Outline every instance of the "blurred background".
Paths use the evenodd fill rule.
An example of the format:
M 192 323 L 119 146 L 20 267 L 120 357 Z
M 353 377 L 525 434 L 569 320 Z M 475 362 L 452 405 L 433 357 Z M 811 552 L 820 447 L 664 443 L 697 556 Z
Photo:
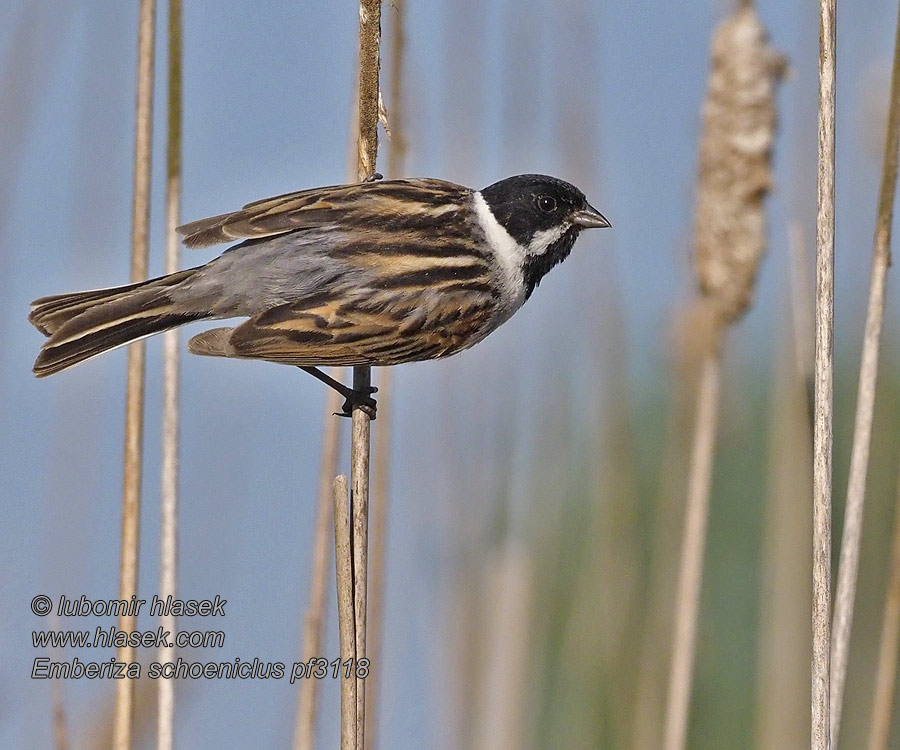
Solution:
M 378 664 L 377 744 L 381 747 L 651 748 L 659 746 L 696 374 L 689 303 L 695 290 L 691 243 L 701 102 L 706 88 L 710 33 L 733 6 L 723 0 L 678 4 L 576 0 L 406 0 L 406 172 L 480 187 L 517 172 L 545 172 L 575 182 L 613 223 L 613 230 L 586 234 L 518 315 L 483 344 L 448 361 L 396 369 L 387 446 L 374 422 L 375 449 L 391 451 L 384 645 Z M 123 349 L 41 382 L 29 370 L 43 338 L 25 321 L 30 300 L 47 294 L 120 284 L 128 281 L 137 3 L 5 0 L 0 8 L 0 388 L 3 395 L 0 483 L 0 747 L 52 747 L 52 685 L 29 677 L 34 657 L 30 632 L 47 625 L 28 610 L 33 595 L 117 597 L 125 361 Z M 811 350 L 815 185 L 818 16 L 815 3 L 758 1 L 758 14 L 791 67 L 779 94 L 774 190 L 769 200 L 769 249 L 751 312 L 725 337 L 723 386 L 688 741 L 691 748 L 794 748 L 808 745 L 811 515 L 807 400 L 796 362 Z M 325 388 L 291 367 L 184 357 L 179 588 L 184 598 L 227 598 L 224 649 L 184 653 L 190 661 L 297 660 L 308 588 Z M 221 213 L 258 198 L 345 180 L 355 78 L 358 5 L 350 0 L 220 2 L 185 4 L 184 221 Z M 835 469 L 835 556 L 840 535 L 897 6 L 886 0 L 841 5 L 838 21 Z M 888 275 L 888 303 L 842 744 L 860 748 L 867 737 L 900 452 L 900 279 Z M 180 747 L 290 746 L 297 688 L 281 681 L 185 680 L 176 685 L 176 738 Z M 149 600 L 158 582 L 161 341 L 148 345 L 140 593 Z M 61 685 L 72 747 L 104 747 L 115 688 L 110 681 L 70 680 Z M 159 3 L 151 273 L 162 274 L 166 3 Z M 324 681 L 319 727 L 322 748 L 337 746 L 338 684 Z M 151 747 L 155 694 L 139 687 L 138 747 Z M 396 9 L 385 3 L 383 89 L 390 112 L 389 50 Z M 337 657 L 336 616 L 330 592 L 325 656 Z M 184 252 L 185 267 L 214 258 L 215 250 Z M 114 624 L 109 617 L 64 622 L 77 629 Z M 900 703 L 895 702 L 893 739 L 900 743 Z

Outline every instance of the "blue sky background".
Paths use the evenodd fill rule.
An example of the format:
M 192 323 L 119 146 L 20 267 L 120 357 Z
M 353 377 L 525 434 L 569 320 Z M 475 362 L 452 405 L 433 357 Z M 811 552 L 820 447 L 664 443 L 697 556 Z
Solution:
M 408 2 L 408 173 L 482 186 L 513 173 L 543 171 L 577 182 L 615 227 L 583 237 L 570 260 L 550 275 L 523 311 L 487 342 L 449 362 L 406 366 L 397 372 L 384 670 L 392 682 L 380 716 L 383 747 L 437 746 L 445 729 L 432 701 L 443 680 L 436 657 L 441 585 L 457 551 L 441 529 L 455 490 L 472 491 L 434 435 L 450 413 L 473 442 L 457 449 L 477 462 L 490 410 L 517 397 L 541 398 L 563 368 L 585 389 L 591 378 L 583 354 L 591 336 L 621 341 L 633 402 L 647 385 L 665 380 L 672 315 L 692 289 L 689 248 L 700 102 L 705 88 L 710 30 L 729 6 L 724 2 L 667 3 L 510 0 Z M 39 295 L 125 283 L 128 279 L 137 3 L 5 0 L 0 11 L 0 389 L 2 393 L 0 578 L 0 747 L 50 747 L 50 685 L 30 680 L 31 630 L 44 624 L 28 612 L 35 593 L 113 598 L 117 592 L 125 356 L 122 349 L 46 381 L 29 372 L 42 337 L 26 323 L 28 303 Z M 226 648 L 200 659 L 253 658 L 292 662 L 299 650 L 300 616 L 306 600 L 324 388 L 291 368 L 184 357 L 180 585 L 185 597 L 227 597 Z M 184 220 L 199 219 L 272 194 L 345 180 L 355 61 L 357 4 L 348 0 L 221 2 L 185 4 Z M 840 6 L 838 60 L 837 285 L 838 349 L 857 361 L 869 267 L 880 144 L 879 100 L 886 97 L 895 10 L 887 0 L 869 0 Z M 789 57 L 792 73 L 779 96 L 783 129 L 777 147 L 770 255 L 762 270 L 757 305 L 733 333 L 729 367 L 762 371 L 786 317 L 787 220 L 800 219 L 813 257 L 817 24 L 815 3 L 765 1 L 757 4 L 775 45 Z M 191 747 L 287 746 L 296 696 L 286 682 L 203 682 L 179 686 L 178 735 Z M 161 345 L 148 341 L 141 591 L 149 599 L 157 584 Z M 150 273 L 162 273 L 165 46 L 159 37 Z M 76 737 L 111 703 L 111 684 L 66 682 L 66 703 Z M 337 736 L 336 688 L 328 684 L 324 693 L 323 747 Z M 527 437 L 506 435 L 520 465 L 531 455 Z M 218 251 L 184 251 L 184 266 L 202 263 Z M 886 338 L 896 339 L 897 308 L 891 302 Z M 385 7 L 385 40 L 395 10 Z M 160 5 L 157 27 L 165 33 L 165 6 Z M 892 273 L 887 299 L 900 292 Z M 337 654 L 330 622 L 328 653 Z M 616 322 L 596 317 L 617 309 Z M 384 78 L 388 106 L 393 82 Z

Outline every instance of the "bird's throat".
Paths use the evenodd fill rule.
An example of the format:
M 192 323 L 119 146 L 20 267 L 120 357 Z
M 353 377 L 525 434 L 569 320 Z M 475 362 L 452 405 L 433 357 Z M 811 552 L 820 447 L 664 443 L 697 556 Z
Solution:
M 578 235 L 579 229 L 573 226 L 568 229 L 561 237 L 549 246 L 545 252 L 537 255 L 529 255 L 525 256 L 523 271 L 526 290 L 525 299 L 529 298 L 544 276 L 554 267 L 566 259 L 571 252 Z

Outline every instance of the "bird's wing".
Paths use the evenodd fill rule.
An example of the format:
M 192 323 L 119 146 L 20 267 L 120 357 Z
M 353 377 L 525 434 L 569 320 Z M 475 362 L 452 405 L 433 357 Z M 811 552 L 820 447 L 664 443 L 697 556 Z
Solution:
M 195 336 L 189 343 L 191 352 L 207 355 L 258 359 L 300 366 L 339 365 L 388 365 L 439 358 L 468 347 L 486 334 L 497 304 L 490 295 L 458 292 L 443 295 L 425 305 L 411 301 L 406 305 L 385 308 L 383 304 L 353 305 L 334 300 L 315 305 L 285 304 L 256 315 L 234 329 L 215 329 Z
M 435 179 L 403 179 L 318 188 L 291 193 L 247 204 L 241 210 L 189 223 L 177 228 L 188 248 L 200 248 L 241 239 L 254 239 L 282 234 L 298 230 L 333 226 L 342 228 L 374 226 L 378 228 L 392 222 L 402 229 L 425 219 L 444 216 L 466 200 L 472 191 L 459 185 Z

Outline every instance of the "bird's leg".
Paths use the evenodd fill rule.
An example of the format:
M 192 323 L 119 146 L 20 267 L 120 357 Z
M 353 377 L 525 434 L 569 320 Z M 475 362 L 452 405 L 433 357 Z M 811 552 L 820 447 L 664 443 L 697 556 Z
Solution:
M 352 416 L 352 409 L 357 406 L 368 415 L 372 421 L 376 418 L 377 402 L 372 396 L 377 391 L 377 387 L 371 387 L 364 392 L 354 390 L 328 375 L 316 367 L 300 366 L 300 369 L 306 372 L 330 387 L 346 399 L 340 412 L 335 415 L 348 417 Z

